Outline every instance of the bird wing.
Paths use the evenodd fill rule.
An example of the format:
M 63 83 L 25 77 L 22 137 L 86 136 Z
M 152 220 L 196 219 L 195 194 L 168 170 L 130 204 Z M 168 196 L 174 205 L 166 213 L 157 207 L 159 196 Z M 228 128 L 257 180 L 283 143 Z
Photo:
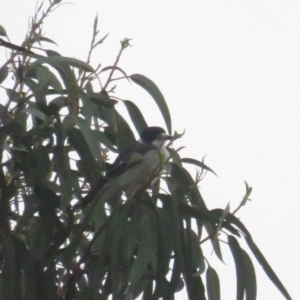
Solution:
M 136 141 L 136 142 L 129 147 L 123 150 L 122 152 L 116 159 L 109 169 L 107 173 L 107 177 L 117 177 L 119 176 L 128 170 L 128 169 L 137 164 L 143 160 L 143 156 L 148 152 L 152 150 L 157 150 L 157 149 L 154 145 L 142 143 Z

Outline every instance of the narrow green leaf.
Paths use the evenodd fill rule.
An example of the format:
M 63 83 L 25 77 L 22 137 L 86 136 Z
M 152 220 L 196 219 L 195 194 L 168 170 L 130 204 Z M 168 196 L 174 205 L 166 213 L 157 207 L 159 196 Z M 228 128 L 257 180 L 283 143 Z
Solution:
M 6 38 L 7 34 L 5 28 L 1 25 L 0 26 L 0 36 L 5 36 Z
M 206 205 L 201 195 L 198 187 L 196 183 L 190 174 L 186 169 L 179 165 L 181 169 L 182 174 L 186 179 L 188 186 L 189 190 L 188 194 L 188 198 L 190 202 L 193 207 L 197 207 L 200 211 L 205 211 L 206 209 Z M 202 231 L 203 227 L 203 223 L 201 219 L 197 219 L 198 235 L 199 240 L 201 240 Z
M 8 124 L 13 122 L 13 120 L 10 114 L 7 110 L 5 106 L 1 104 L 0 105 L 0 117 L 2 124 L 3 125 Z
M 88 224 L 92 218 L 95 212 L 95 206 L 98 205 L 103 205 L 104 203 L 104 199 L 100 198 L 102 199 L 93 199 L 93 201 L 87 209 L 82 220 L 76 227 L 74 225 L 74 229 L 72 233 L 72 240 L 71 238 L 70 243 L 65 249 L 62 259 L 64 265 L 66 269 L 70 269 L 72 265 L 75 260 L 76 252 L 77 251 L 81 241 L 83 237 L 83 233 L 86 229 L 86 224 Z M 97 200 L 99 201 L 94 201 Z
M 106 38 L 109 34 L 110 33 L 107 34 L 97 42 L 93 45 L 93 49 L 94 48 L 100 44 L 102 44 Z
M 18 273 L 16 267 L 16 260 L 13 242 L 12 243 L 11 239 L 7 238 L 4 243 L 3 241 L 1 260 L 2 268 L 1 266 L 2 272 L 1 277 L 2 277 L 5 290 L 6 299 L 15 299 L 16 294 L 17 280 L 16 281 Z
M 250 249 L 262 267 L 266 274 L 273 283 L 284 296 L 287 300 L 292 300 L 292 299 L 288 292 L 278 277 L 269 264 L 266 259 L 257 246 L 254 242 L 250 233 L 240 220 L 235 217 L 234 215 L 230 214 L 228 214 L 226 218 L 227 221 L 236 226 L 244 233 L 244 237 Z M 222 214 L 223 210 L 219 209 L 213 209 L 215 210 L 211 210 L 211 214 L 216 217 L 220 218 Z
M 183 268 L 183 263 L 184 259 L 183 252 L 182 229 L 182 224 L 181 213 L 180 209 L 179 204 L 182 200 L 181 195 L 173 191 L 171 198 L 172 202 L 171 203 L 171 223 L 173 228 L 174 240 L 174 260 L 172 272 L 171 279 L 170 283 L 171 287 L 170 293 L 167 295 L 170 295 L 171 291 L 175 292 L 177 288 L 181 281 L 181 276 Z
M 39 68 L 38 66 L 36 73 L 39 86 L 39 90 L 41 91 L 42 90 L 49 85 L 50 77 L 50 72 L 48 68 L 41 66 Z
M 134 288 L 141 278 L 144 273 L 146 272 L 148 263 L 152 260 L 155 255 L 157 243 L 157 239 L 155 225 L 155 215 L 147 206 L 142 206 L 143 215 L 141 218 L 140 224 L 141 236 L 141 240 L 137 256 L 135 260 L 128 276 L 128 281 L 130 284 L 130 286 Z
M 119 152 L 118 151 L 107 137 L 104 132 L 96 130 L 93 130 L 92 133 L 95 139 L 100 143 L 104 145 L 111 151 L 115 153 Z
M 71 196 L 72 198 L 72 193 L 73 179 L 71 175 L 70 160 L 68 154 L 69 149 L 65 144 L 66 134 L 68 126 L 68 120 L 66 117 L 62 125 L 58 117 L 54 125 L 54 130 L 56 138 L 56 145 L 53 159 L 54 163 L 54 167 L 58 175 L 60 183 L 61 191 L 61 208 L 64 212 L 70 204 Z
M 232 225 L 228 222 L 227 221 L 223 221 L 222 225 L 222 229 L 223 228 L 227 230 L 232 234 L 240 238 L 241 236 L 240 231 L 237 229 Z
M 93 116 L 97 118 L 98 117 L 99 117 L 97 106 L 94 102 L 91 101 L 91 100 L 86 93 L 80 93 L 80 98 L 83 104 L 82 111 L 81 109 L 81 114 L 84 116 L 85 122 L 90 128 L 92 124 L 92 118 Z
M 149 300 L 153 299 L 152 296 L 153 285 L 153 281 L 150 281 L 145 290 L 143 294 L 143 300 Z
M 57 45 L 58 44 L 51 39 L 46 37 L 41 36 L 40 35 L 36 41 L 39 42 L 44 42 L 42 41 L 47 42 Z M 34 39 L 30 40 L 33 41 L 33 40 Z
M 146 270 L 146 271 L 143 275 L 143 276 L 137 284 L 136 284 L 134 288 L 129 287 L 131 288 L 128 289 L 133 291 L 132 292 L 133 298 L 125 298 L 125 300 L 128 299 L 136 299 L 146 290 L 148 285 L 151 285 L 153 276 L 152 271 L 148 270 Z M 148 278 L 149 279 L 144 279 L 144 278 Z
M 135 137 L 130 127 L 124 118 L 116 111 L 115 112 L 115 117 L 117 128 L 117 133 L 116 131 L 117 137 L 117 143 L 119 151 L 120 151 L 126 148 L 135 141 Z
M 29 88 L 32 92 L 35 98 L 35 102 L 41 103 L 44 105 L 46 105 L 47 101 L 46 100 L 46 94 L 42 91 L 40 90 L 39 85 L 39 84 L 35 82 L 35 81 L 30 78 L 26 76 L 24 76 L 23 81 Z
M 184 280 L 181 278 L 178 283 L 175 290 L 176 293 L 182 291 L 185 286 Z
M 132 102 L 128 100 L 124 100 L 123 103 L 124 103 L 126 107 L 130 117 L 138 133 L 140 133 L 148 126 L 144 118 L 144 117 L 138 107 Z
M 245 237 L 246 242 L 254 255 L 263 268 L 265 272 L 269 278 L 278 289 L 286 298 L 288 300 L 293 300 L 284 286 L 265 258 L 257 246 L 253 241 L 251 236 L 250 234 Z
M 49 86 L 53 87 L 55 91 L 59 94 L 62 94 L 63 93 L 63 89 L 61 83 L 53 73 L 48 69 L 49 73 L 49 80 L 48 82 Z
M 219 260 L 224 263 L 220 244 L 219 240 L 216 236 L 217 232 L 217 228 L 213 223 L 209 222 L 205 222 L 204 225 L 205 228 L 209 237 L 211 243 L 214 251 Z
M 207 208 L 203 207 L 199 207 L 191 206 L 181 201 L 178 203 L 181 216 L 184 218 L 191 218 L 200 219 L 201 221 L 205 221 L 214 223 L 218 220 L 216 217 L 212 216 L 210 212 Z M 172 205 L 172 199 L 169 195 L 159 194 L 158 197 L 163 203 L 164 207 L 167 211 L 171 211 Z
M 105 222 L 107 222 L 108 218 L 106 210 L 102 202 L 103 201 L 96 201 L 97 203 L 95 207 L 95 211 L 98 212 L 94 214 L 92 218 L 92 221 L 95 227 L 95 231 L 100 229 L 101 231 L 101 227 L 104 226 Z M 93 246 L 93 250 L 98 251 L 101 249 L 104 244 L 104 239 L 103 235 L 102 235 L 98 237 L 94 245 Z
M 163 95 L 154 82 L 148 78 L 140 74 L 134 74 L 129 76 L 130 79 L 143 88 L 152 96 L 161 112 L 162 115 L 165 121 L 169 134 L 172 134 L 171 116 L 166 102 Z
M 171 176 L 175 175 L 173 176 L 177 179 L 175 180 L 180 182 L 180 185 L 184 186 L 182 190 L 189 194 L 189 201 L 190 199 L 192 205 L 196 207 L 205 208 L 206 208 L 206 205 L 203 199 L 195 182 L 188 171 L 184 168 L 179 165 L 175 164 L 172 164 L 172 169 Z
M 123 246 L 122 247 L 123 250 L 121 254 L 122 255 L 122 259 L 124 262 L 124 264 L 133 265 L 129 262 L 132 262 L 132 257 L 135 255 L 137 247 L 139 243 L 137 236 L 139 233 L 141 215 L 141 211 L 139 206 L 133 206 L 132 209 L 129 222 L 125 229 L 125 233 L 121 236 L 122 241 L 121 242 Z
M 245 280 L 245 286 L 246 296 L 246 300 L 256 300 L 257 291 L 256 276 L 254 267 L 252 262 L 251 259 L 247 253 L 247 252 L 242 249 L 243 259 L 244 272 Z
M 182 168 L 175 164 L 172 164 L 171 177 L 171 178 L 175 180 L 175 186 L 172 188 L 176 187 L 177 192 L 179 192 L 183 195 L 187 195 L 189 193 L 190 187 L 189 181 L 184 172 Z
M 63 64 L 70 66 L 75 67 L 84 71 L 89 72 L 94 72 L 94 69 L 88 64 L 87 63 L 77 59 L 69 57 L 57 56 L 51 56 L 49 57 L 39 57 L 36 61 L 32 63 L 32 66 L 44 64 L 48 64 L 54 67 L 58 67 L 60 65 L 65 65 Z
M 5 288 L 2 277 L 0 277 L 0 300 L 6 300 L 5 289 Z
M 78 154 L 81 160 L 81 165 L 82 171 L 85 175 L 87 180 L 91 183 L 95 182 L 97 176 L 96 161 L 88 144 L 84 136 L 82 131 L 81 131 L 76 128 L 69 128 L 68 133 L 68 135 L 70 143 L 75 150 Z
M 117 296 L 121 291 L 121 286 L 124 290 L 128 285 L 128 281 L 124 276 L 125 270 L 128 275 L 128 270 L 123 268 L 123 263 L 121 259 L 122 257 L 121 253 L 123 252 L 122 237 L 123 236 L 128 223 L 128 211 L 130 207 L 127 201 L 122 208 L 116 211 L 106 231 L 106 240 L 107 245 L 111 245 L 110 256 L 110 261 L 109 265 L 110 271 L 110 279 L 112 292 L 113 296 Z
M 57 52 L 52 50 L 45 50 L 45 51 L 50 59 L 48 62 L 51 66 L 57 70 L 60 75 L 65 86 L 69 93 L 75 91 L 76 93 L 79 89 L 77 80 L 74 72 L 71 68 L 69 64 L 60 62 L 60 60 L 64 58 Z M 37 65 L 36 62 L 30 65 L 33 66 L 38 65 L 44 63 L 42 62 L 41 62 Z M 60 57 L 60 59 L 54 59 L 58 57 Z M 51 60 L 52 56 L 53 57 L 55 58 Z
M 182 167 L 181 158 L 178 151 L 174 149 L 168 147 L 168 151 L 170 154 L 171 160 L 172 162 L 180 167 Z
M 78 125 L 79 129 L 83 135 L 90 150 L 93 155 L 95 160 L 97 160 L 101 154 L 98 143 L 97 142 L 94 138 L 92 132 L 92 131 L 87 125 L 85 122 L 85 120 L 79 117 L 74 117 L 75 123 Z
M 103 67 L 105 68 L 101 69 L 100 73 L 110 70 L 112 70 L 112 69 L 120 71 L 129 81 L 127 74 L 120 68 L 116 66 L 106 66 L 108 67 Z
M 31 246 L 29 250 L 28 258 L 27 262 L 28 264 L 33 263 L 40 261 L 44 259 L 47 251 L 52 243 L 52 239 L 54 231 L 54 224 L 56 216 L 55 215 L 55 208 L 48 207 L 44 207 L 39 210 L 40 217 L 37 221 L 35 225 L 37 225 L 33 233 L 30 227 L 28 233 L 31 234 Z
M 41 146 L 34 150 L 34 161 L 32 167 L 33 167 L 37 177 L 38 177 L 37 181 L 43 183 L 43 184 L 47 182 L 47 178 L 49 174 L 50 170 L 50 160 L 47 149 L 43 146 L 41 144 Z
M 153 295 L 153 299 L 164 297 L 167 293 L 170 288 L 170 283 L 165 279 L 168 273 L 171 260 L 171 254 L 174 247 L 174 237 L 172 225 L 170 215 L 168 211 L 164 208 L 156 208 L 156 220 L 157 244 L 157 264 L 155 285 L 155 289 Z
M 45 121 L 47 117 L 46 116 L 42 111 L 37 108 L 35 104 L 31 104 L 30 106 L 22 110 L 21 113 L 27 113 L 36 117 L 43 121 Z
M 119 102 L 113 99 L 110 99 L 109 95 L 104 91 L 96 93 L 94 92 L 89 92 L 88 95 L 93 102 L 97 104 L 100 104 L 105 107 L 110 108 L 114 107 L 114 106 Z
M 202 162 L 195 159 L 189 158 L 183 158 L 182 157 L 181 162 L 186 163 L 193 164 L 203 169 L 207 170 L 211 172 L 217 176 L 217 175 L 212 169 L 207 166 Z
M 5 65 L 1 67 L 0 70 L 0 84 L 7 78 L 8 74 L 8 67 Z
M 22 128 L 20 124 L 17 122 L 14 122 L 10 123 L 0 127 L 0 149 L 3 148 L 4 142 L 7 136 L 11 135 L 16 145 L 19 145 L 20 143 L 20 137 L 22 132 Z
M 244 299 L 245 289 L 246 284 L 245 281 L 245 273 L 244 262 L 243 258 L 244 258 L 242 250 L 238 242 L 234 236 L 228 235 L 228 243 L 232 254 L 234 259 L 236 271 L 237 289 L 236 299 L 238 300 L 242 300 Z
M 208 300 L 219 300 L 221 299 L 220 290 L 220 283 L 219 278 L 217 273 L 212 267 L 208 266 L 206 273 L 206 282 L 207 290 Z
M 103 287 L 102 284 L 105 274 L 104 269 L 107 268 L 105 264 L 107 262 L 103 258 L 101 254 L 97 256 L 92 256 L 89 258 L 90 262 L 85 268 L 87 279 L 81 277 L 82 280 L 77 281 L 76 285 L 76 290 L 84 291 L 80 297 L 80 300 L 104 300 L 104 295 L 99 293 L 99 289 Z M 98 247 L 97 250 L 98 251 L 103 248 Z M 69 299 L 76 299 L 75 296 Z M 88 286 L 87 284 L 88 281 Z
M 188 299 L 191 300 L 206 300 L 205 294 L 205 290 L 201 276 L 190 276 L 192 277 L 185 278 L 186 287 L 188 295 Z
M 169 266 L 171 253 L 174 246 L 174 234 L 173 236 L 171 221 L 169 213 L 165 210 L 160 208 L 156 208 L 156 219 L 157 229 L 158 247 L 157 252 L 158 250 L 157 257 L 157 275 L 158 279 L 164 279 L 167 274 L 169 270 Z
M 37 299 L 36 298 L 36 278 L 38 275 L 37 269 L 35 265 L 31 263 L 32 264 L 27 264 L 27 267 L 24 268 L 23 275 L 23 287 L 24 299 L 33 300 Z
M 155 283 L 155 289 L 153 294 L 153 298 L 150 299 L 161 299 L 161 298 L 169 296 L 171 298 L 163 298 L 166 299 L 172 299 L 173 293 L 174 295 L 175 290 L 173 286 L 172 281 L 171 283 L 167 280 L 164 278 L 160 279 L 162 280 L 156 280 Z M 173 267 L 173 271 L 172 275 L 178 269 L 174 268 Z
M 43 268 L 40 264 L 36 270 L 38 275 L 36 278 L 36 287 L 37 285 L 36 291 L 37 289 L 36 299 L 55 299 L 56 295 L 56 274 L 54 258 L 53 257 L 51 262 L 47 264 L 47 268 Z
M 104 132 L 107 134 L 111 137 L 111 141 L 112 140 L 114 145 L 117 145 L 116 137 L 115 134 L 117 130 L 117 127 L 115 115 L 116 111 L 114 107 L 106 107 L 103 105 L 99 104 L 98 107 L 98 112 L 100 116 L 100 119 L 104 121 L 108 126 L 105 127 L 106 131 Z
M 230 210 L 230 202 L 228 202 L 228 203 L 223 211 L 221 218 L 220 218 L 218 226 L 217 231 L 220 231 L 221 230 L 223 221 L 225 220 L 227 215 L 229 214 Z
M 204 257 L 203 256 L 202 250 L 199 244 L 198 236 L 197 235 L 193 230 L 186 228 L 184 231 L 184 233 L 186 248 L 189 252 L 187 254 L 188 258 L 190 261 L 190 267 L 194 269 L 198 269 L 200 270 L 196 272 L 201 275 L 204 271 L 205 269 Z

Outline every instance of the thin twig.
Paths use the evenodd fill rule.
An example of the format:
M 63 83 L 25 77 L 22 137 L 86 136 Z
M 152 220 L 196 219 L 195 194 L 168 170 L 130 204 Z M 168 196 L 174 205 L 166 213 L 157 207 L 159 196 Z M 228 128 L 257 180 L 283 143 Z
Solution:
M 105 84 L 103 88 L 103 90 L 106 90 L 108 86 L 112 79 L 113 74 L 120 59 L 122 52 L 130 45 L 129 43 L 130 39 L 123 39 L 125 40 L 121 41 L 121 48 L 115 62 L 111 71 Z
M 241 208 L 242 206 L 246 205 L 247 201 L 251 201 L 251 199 L 249 199 L 249 197 L 252 191 L 252 187 L 249 187 L 247 183 L 248 182 L 245 182 L 246 188 L 246 193 L 238 207 L 232 212 L 233 215 L 237 213 Z

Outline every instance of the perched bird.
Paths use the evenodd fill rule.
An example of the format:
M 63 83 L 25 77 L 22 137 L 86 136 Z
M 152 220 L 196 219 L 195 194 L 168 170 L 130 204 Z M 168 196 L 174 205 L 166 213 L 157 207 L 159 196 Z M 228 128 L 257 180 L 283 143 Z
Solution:
M 165 141 L 172 139 L 172 136 L 168 135 L 163 128 L 154 126 L 152 127 L 148 127 L 140 134 L 140 140 L 135 142 L 127 148 L 122 151 L 111 166 L 111 167 L 107 174 L 108 181 L 113 178 L 117 180 L 123 190 L 126 192 L 127 196 L 133 196 L 134 193 L 149 186 L 154 179 L 159 175 L 169 157 L 169 153 L 165 146 Z
M 121 152 L 107 171 L 105 183 L 100 183 L 101 187 L 91 190 L 79 203 L 74 206 L 74 208 L 82 206 L 90 202 L 96 197 L 104 202 L 108 201 L 112 197 L 125 190 L 127 197 L 131 197 L 135 196 L 137 192 L 144 190 L 150 186 L 158 177 L 163 170 L 166 163 L 169 157 L 169 153 L 165 146 L 166 141 L 171 140 L 172 136 L 168 135 L 163 128 L 154 126 L 145 128 L 140 135 L 140 140 L 135 142 Z

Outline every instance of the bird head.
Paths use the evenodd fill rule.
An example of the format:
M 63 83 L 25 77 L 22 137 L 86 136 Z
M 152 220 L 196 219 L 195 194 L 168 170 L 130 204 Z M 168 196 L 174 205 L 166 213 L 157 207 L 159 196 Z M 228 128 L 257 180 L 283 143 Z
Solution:
M 147 128 L 143 130 L 140 136 L 141 138 L 141 142 L 148 144 L 151 144 L 157 147 L 158 148 L 162 147 L 167 140 L 171 140 L 172 138 L 172 136 L 168 135 L 163 128 L 154 126 L 150 126 L 152 127 L 147 127 Z

